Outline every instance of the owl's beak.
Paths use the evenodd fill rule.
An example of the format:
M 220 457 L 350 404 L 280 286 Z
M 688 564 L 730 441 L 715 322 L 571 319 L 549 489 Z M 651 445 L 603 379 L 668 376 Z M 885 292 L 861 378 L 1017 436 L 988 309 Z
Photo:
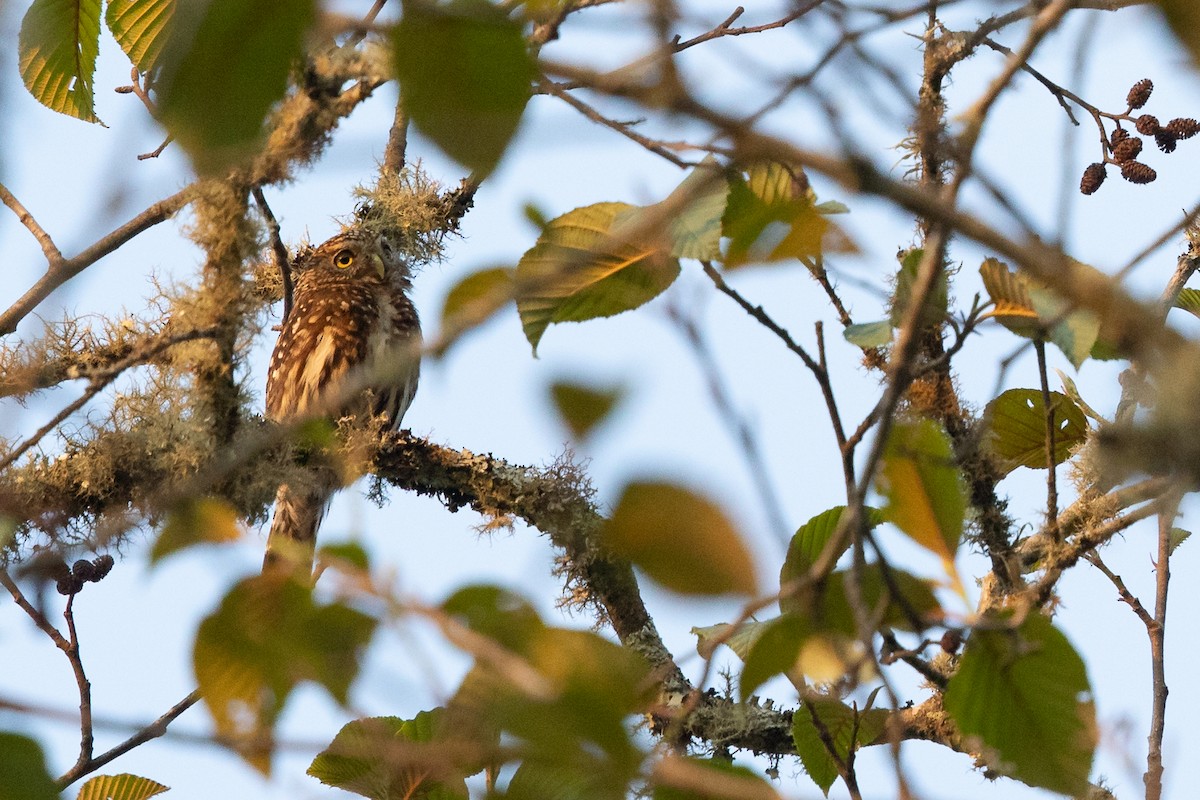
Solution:
M 380 255 L 373 253 L 371 255 L 371 260 L 380 279 L 385 279 L 385 265 L 383 260 Z

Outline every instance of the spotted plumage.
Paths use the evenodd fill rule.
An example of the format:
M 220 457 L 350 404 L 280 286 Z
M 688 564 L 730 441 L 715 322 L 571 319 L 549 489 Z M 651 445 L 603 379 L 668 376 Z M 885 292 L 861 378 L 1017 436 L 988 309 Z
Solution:
M 351 229 L 298 256 L 292 265 L 294 304 L 284 323 L 271 358 L 266 393 L 267 417 L 278 422 L 309 416 L 343 417 L 348 415 L 389 429 L 398 426 L 415 393 L 418 381 L 420 330 L 418 315 L 408 296 L 412 277 L 406 264 L 394 255 L 385 239 L 360 229 Z M 304 572 L 310 571 L 318 526 L 331 497 L 342 483 L 337 471 L 329 465 L 314 468 L 312 480 L 296 486 L 280 485 L 263 568 L 281 567 Z

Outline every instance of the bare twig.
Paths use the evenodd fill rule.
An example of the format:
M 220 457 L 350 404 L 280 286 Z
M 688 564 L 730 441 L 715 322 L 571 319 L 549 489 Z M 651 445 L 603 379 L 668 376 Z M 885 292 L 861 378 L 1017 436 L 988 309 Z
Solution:
M 4 185 L 0 183 L 0 200 L 15 213 L 21 224 L 27 228 L 37 240 L 49 264 L 53 266 L 64 261 L 61 253 L 46 230 L 39 224 L 33 216 Z
M 280 227 L 267 202 L 260 186 L 255 186 L 252 191 L 255 201 L 267 224 L 270 244 L 274 261 L 281 278 L 283 289 L 283 309 L 281 323 L 286 322 L 292 310 L 294 290 L 290 262 L 286 246 L 282 242 Z
M 1034 346 L 1037 357 L 1038 369 L 1043 407 L 1043 418 L 1045 427 L 1044 442 L 1045 461 L 1047 469 L 1047 508 L 1046 525 L 1052 538 L 1057 538 L 1058 501 L 1056 459 L 1056 435 L 1054 406 L 1049 385 L 1044 340 L 1040 336 L 1034 340 Z

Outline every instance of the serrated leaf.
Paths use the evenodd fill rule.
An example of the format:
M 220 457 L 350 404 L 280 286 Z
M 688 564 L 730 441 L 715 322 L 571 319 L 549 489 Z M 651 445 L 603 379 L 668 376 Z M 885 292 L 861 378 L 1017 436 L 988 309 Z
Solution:
M 607 389 L 599 389 L 580 384 L 557 381 L 550 386 L 551 397 L 560 416 L 574 438 L 579 440 L 586 439 L 596 426 L 603 422 L 625 394 L 624 389 L 620 386 Z
M 798 529 L 791 539 L 786 557 L 780 573 L 780 583 L 781 587 L 806 575 L 836 532 L 846 506 L 836 506 L 813 517 Z M 876 508 L 864 507 L 868 528 L 873 528 L 884 521 L 883 513 Z M 848 549 L 852 540 L 848 536 L 829 563 L 836 563 L 837 559 Z
M 551 323 L 586 320 L 610 316 L 639 307 L 660 294 L 675 280 L 680 271 L 679 260 L 669 256 L 664 242 L 652 231 L 641 230 L 628 222 L 636 208 L 625 203 L 601 203 L 576 209 L 551 221 L 538 239 L 537 244 L 523 255 L 518 264 L 515 275 L 517 304 L 526 336 L 535 351 L 545 330 Z
M 1196 317 L 1200 318 L 1200 290 L 1185 288 L 1180 291 L 1174 303 L 1174 307 L 1184 310 Z
M 865 349 L 885 346 L 891 343 L 893 336 L 893 327 L 890 320 L 880 320 L 875 322 L 854 324 L 847 326 L 842 333 L 847 342 Z
M 861 568 L 859 576 L 859 594 L 865 607 L 881 612 L 880 625 L 902 630 L 918 631 L 941 620 L 943 613 L 929 582 L 902 570 L 889 568 L 886 577 L 879 563 L 867 563 Z M 779 605 L 783 613 L 801 613 L 819 630 L 843 634 L 849 637 L 857 637 L 857 623 L 854 611 L 847 595 L 847 582 L 854 579 L 849 568 L 832 571 L 822 582 L 804 587 L 800 592 L 781 597 Z M 893 586 L 900 596 L 894 596 Z
M 859 711 L 834 698 L 805 699 L 803 707 L 794 713 L 792 734 L 797 753 L 807 773 L 826 796 L 838 775 L 835 757 L 844 763 L 851 751 L 873 743 L 881 737 L 886 727 L 888 712 L 878 709 Z
M 150 554 L 150 563 L 154 565 L 173 553 L 199 544 L 219 544 L 238 541 L 243 535 L 237 511 L 226 501 L 216 498 L 202 498 L 181 502 L 168 513 L 161 532 L 155 541 Z
M 168 791 L 169 787 L 147 778 L 126 773 L 115 775 L 93 777 L 83 784 L 76 800 L 143 800 Z
M 1063 634 L 1044 615 L 1032 610 L 1017 630 L 977 628 L 970 636 L 956 673 L 951 677 L 944 694 L 944 706 L 964 736 L 986 747 L 985 756 L 994 769 L 1029 784 L 1073 796 L 1085 793 L 1097 739 L 1095 712 L 1084 662 Z
M 208 174 L 219 172 L 251 154 L 258 144 L 269 108 L 284 96 L 289 73 L 302 52 L 305 37 L 315 18 L 315 0 L 280 3 L 269 0 L 213 0 L 205 4 L 176 3 L 176 20 L 169 26 L 162 72 L 157 84 L 159 116 L 175 138 L 186 150 L 198 172 Z
M 1006 264 L 994 258 L 986 258 L 980 268 L 980 274 L 986 290 L 995 307 L 987 316 L 994 318 L 1008 329 L 1019 335 L 1030 337 L 1035 336 L 1041 329 L 1028 289 L 1028 281 L 1023 275 L 1010 271 Z
M 33 739 L 13 733 L 0 732 L 0 764 L 4 764 L 4 776 L 0 783 L 0 800 L 59 800 L 60 794 L 54 779 L 47 771 L 44 754 L 39 744 Z
M 876 481 L 876 488 L 888 501 L 885 511 L 887 518 L 918 544 L 940 556 L 949 570 L 953 570 L 953 562 L 962 533 L 966 504 L 966 496 L 961 474 L 954 462 L 951 442 L 940 426 L 931 420 L 920 420 L 915 422 L 898 422 L 891 430 Z
M 441 708 L 419 712 L 411 721 L 395 717 L 378 717 L 355 720 L 344 726 L 327 748 L 315 757 L 306 773 L 328 785 L 375 800 L 406 798 L 413 800 L 448 800 L 465 799 L 468 795 L 464 775 L 455 775 L 445 756 L 445 711 Z
M 481 177 L 493 171 L 518 128 L 524 110 L 532 94 L 536 68 L 523 37 L 520 25 L 487 0 L 461 0 L 443 5 L 408 0 L 403 3 L 403 15 L 392 36 L 393 62 L 402 90 L 406 109 L 416 127 L 450 156 Z
M 1174 527 L 1170 530 L 1169 539 L 1169 553 L 1173 554 L 1178 547 L 1192 535 L 1191 532 L 1181 528 Z
M 462 278 L 450 289 L 443 302 L 441 317 L 442 337 L 448 341 L 439 350 L 439 356 L 449 350 L 449 344 L 465 333 L 482 325 L 514 299 L 514 270 L 505 266 L 476 271 Z
M 722 219 L 725 212 L 729 190 L 729 185 L 721 165 L 710 156 L 692 170 L 681 184 L 661 203 L 646 209 L 652 215 L 656 209 L 674 209 L 667 218 L 667 235 L 671 243 L 672 257 L 708 260 L 718 259 L 721 255 L 720 242 L 722 234 Z
M 715 625 L 691 628 L 690 632 L 697 637 L 697 653 L 704 658 L 710 658 L 717 647 L 722 644 L 726 645 L 743 661 L 747 658 L 753 644 L 769 623 L 757 621 L 746 621 L 737 626 L 736 630 L 730 633 L 734 626 L 729 623 L 719 623 Z
M 105 15 L 106 24 L 121 48 L 140 72 L 145 73 L 152 71 L 159 65 L 169 34 L 168 28 L 175 13 L 178 0 L 109 0 Z
M 900 327 L 907 315 L 919 269 L 924 256 L 924 250 L 920 248 L 912 248 L 903 255 L 897 275 L 890 320 L 893 327 Z M 924 328 L 938 325 L 946 318 L 948 307 L 948 276 L 944 266 L 939 270 L 918 321 L 918 326 Z
M 656 482 L 640 482 L 627 485 L 612 515 L 603 528 L 603 540 L 616 555 L 626 558 L 644 570 L 648 576 L 670 589 L 686 594 L 754 593 L 756 585 L 753 561 L 744 541 L 728 517 L 712 501 L 680 486 Z
M 101 0 L 34 0 L 23 17 L 18 38 L 19 69 L 24 85 L 38 102 L 50 109 L 88 122 L 101 123 L 94 110 L 94 76 L 99 47 Z
M 270 735 L 275 721 L 294 686 L 308 679 L 324 687 L 340 703 L 346 703 L 350 685 L 356 676 L 363 651 L 373 635 L 376 620 L 339 602 L 321 606 L 314 602 L 311 589 L 284 575 L 260 575 L 241 581 L 228 592 L 217 611 L 200 622 L 193 649 L 193 665 L 201 693 L 213 717 L 218 733 L 235 744 L 248 762 L 265 773 L 270 765 Z
M 989 403 L 985 409 L 990 447 L 1000 466 L 1007 473 L 1020 466 L 1038 469 L 1047 469 L 1045 407 L 1041 391 L 1033 389 L 1012 389 L 1003 393 Z M 1069 458 L 1072 451 L 1085 441 L 1087 434 L 1086 419 L 1081 409 L 1065 395 L 1051 391 L 1051 401 L 1055 422 L 1054 464 L 1059 464 Z
M 787 674 L 796 668 L 805 642 L 813 633 L 812 627 L 805 616 L 798 614 L 785 614 L 765 624 L 744 659 L 744 666 L 739 678 L 739 695 L 744 703 L 765 682 L 776 675 Z

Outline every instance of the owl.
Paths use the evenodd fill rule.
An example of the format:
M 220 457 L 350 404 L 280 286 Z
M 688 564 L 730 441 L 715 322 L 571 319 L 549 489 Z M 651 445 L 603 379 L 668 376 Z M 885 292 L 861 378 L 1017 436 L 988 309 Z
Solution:
M 271 358 L 266 390 L 266 415 L 277 423 L 319 413 L 334 419 L 352 415 L 358 424 L 376 425 L 389 430 L 398 426 L 416 391 L 419 372 L 420 328 L 418 315 L 408 295 L 412 278 L 408 265 L 395 255 L 383 236 L 352 227 L 316 247 L 301 252 L 291 266 L 294 285 L 293 307 L 284 321 Z M 280 485 L 264 560 L 264 570 L 282 568 L 306 576 L 310 575 L 318 527 L 333 494 L 343 483 L 336 469 L 327 464 L 313 467 L 312 480 L 298 486 Z

